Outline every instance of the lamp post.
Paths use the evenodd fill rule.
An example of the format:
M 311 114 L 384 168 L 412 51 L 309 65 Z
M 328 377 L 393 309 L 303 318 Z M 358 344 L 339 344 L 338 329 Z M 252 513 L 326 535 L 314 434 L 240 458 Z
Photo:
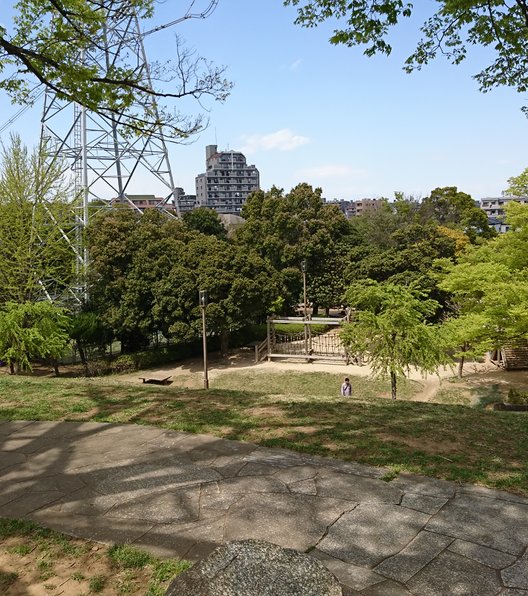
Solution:
M 199 303 L 201 311 L 202 317 L 202 326 L 203 348 L 203 357 L 204 379 L 204 390 L 209 388 L 208 374 L 207 361 L 207 348 L 206 327 L 206 323 L 205 312 L 207 304 L 208 298 L 207 291 L 203 290 L 199 290 Z
M 301 262 L 301 269 L 303 277 L 303 289 L 304 311 L 304 335 L 305 353 L 308 354 L 308 335 L 306 322 L 307 318 L 307 297 L 306 280 L 307 264 L 305 258 Z

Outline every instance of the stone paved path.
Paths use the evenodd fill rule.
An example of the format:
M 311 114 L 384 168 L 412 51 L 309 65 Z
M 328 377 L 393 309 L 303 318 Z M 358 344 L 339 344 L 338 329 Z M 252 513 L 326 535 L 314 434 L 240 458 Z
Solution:
M 0 422 L 0 517 L 26 517 L 67 533 L 104 542 L 130 541 L 159 555 L 198 559 L 224 541 L 249 538 L 262 539 L 317 556 L 342 582 L 345 594 L 445 596 L 450 595 L 528 595 L 528 500 L 503 492 L 403 474 L 389 483 L 381 480 L 386 470 L 229 441 L 148 427 L 87 423 Z

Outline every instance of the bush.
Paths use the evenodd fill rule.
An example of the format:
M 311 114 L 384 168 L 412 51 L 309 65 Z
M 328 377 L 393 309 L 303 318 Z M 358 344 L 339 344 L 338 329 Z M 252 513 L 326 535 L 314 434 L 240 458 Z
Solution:
M 507 396 L 506 403 L 520 405 L 528 404 L 528 393 L 519 391 L 518 389 L 510 388 Z

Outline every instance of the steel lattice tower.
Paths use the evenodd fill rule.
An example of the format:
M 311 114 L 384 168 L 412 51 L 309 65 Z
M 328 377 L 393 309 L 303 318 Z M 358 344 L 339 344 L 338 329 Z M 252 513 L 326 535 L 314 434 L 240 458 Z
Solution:
M 63 237 L 67 239 L 74 253 L 80 280 L 88 265 L 87 253 L 82 246 L 82 230 L 89 222 L 90 214 L 115 202 L 127 204 L 132 208 L 140 210 L 128 198 L 133 193 L 135 180 L 148 178 L 159 187 L 161 183 L 167 190 L 157 208 L 172 216 L 179 216 L 178 196 L 176 192 L 166 144 L 161 128 L 154 129 L 149 133 L 122 136 L 121 116 L 109 113 L 97 114 L 77 104 L 59 99 L 56 94 L 48 89 L 45 94 L 41 123 L 41 143 L 51 160 L 59 160 L 70 169 L 74 179 L 76 200 L 72 205 L 73 224 L 63 231 Z M 120 57 L 125 56 L 129 64 L 133 64 L 136 76 L 146 86 L 152 88 L 150 72 L 143 41 L 145 34 L 141 33 L 137 16 L 132 13 L 108 18 L 104 37 L 105 47 L 85 50 L 80 58 L 86 65 L 95 64 L 105 67 L 119 65 Z M 152 96 L 138 94 L 138 106 L 154 117 L 158 116 L 157 104 Z M 80 281 L 79 287 L 70 289 L 70 293 L 79 305 L 86 297 L 84 282 Z M 184 19 L 205 16 L 188 14 L 167 26 Z

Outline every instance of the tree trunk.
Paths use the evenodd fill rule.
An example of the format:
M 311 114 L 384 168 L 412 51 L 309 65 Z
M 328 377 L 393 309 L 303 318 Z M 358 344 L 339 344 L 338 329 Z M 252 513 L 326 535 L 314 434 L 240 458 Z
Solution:
M 330 307 L 325 307 L 325 316 L 328 317 L 330 316 Z
M 397 384 L 397 380 L 396 373 L 392 371 L 391 371 L 390 375 L 391 383 L 391 392 L 392 400 L 396 400 Z
M 15 370 L 14 363 L 15 362 L 11 361 L 9 363 L 10 374 L 13 375 L 15 374 Z
M 86 354 L 81 342 L 77 340 L 76 345 L 78 350 L 82 365 L 86 367 L 87 363 Z
M 464 358 L 463 354 L 460 358 L 458 366 L 458 378 L 462 378 L 463 374 L 463 368 L 465 360 L 465 356 Z M 462 347 L 463 347 L 463 352 L 466 352 L 468 348 L 468 345 L 465 341 Z
M 229 349 L 229 331 L 223 329 L 220 333 L 220 348 L 222 357 L 227 357 Z
M 52 364 L 55 374 L 56 377 L 59 377 L 60 375 L 59 367 L 58 362 L 56 359 L 52 359 Z
M 319 308 L 318 304 L 314 302 L 312 308 L 312 317 L 316 317 L 318 314 Z

